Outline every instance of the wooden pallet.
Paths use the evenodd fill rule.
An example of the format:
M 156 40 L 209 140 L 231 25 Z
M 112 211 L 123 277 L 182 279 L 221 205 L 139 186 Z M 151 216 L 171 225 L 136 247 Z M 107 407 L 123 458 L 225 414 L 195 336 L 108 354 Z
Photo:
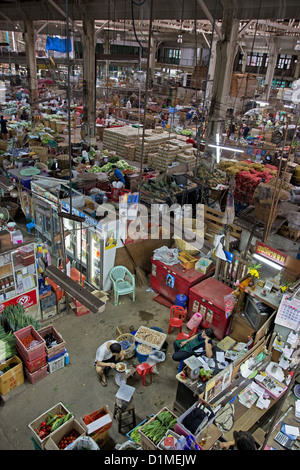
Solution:
M 248 262 L 238 257 L 233 256 L 232 263 L 223 260 L 219 260 L 216 272 L 214 277 L 219 281 L 233 288 L 235 287 L 235 282 L 242 279 L 246 275 L 248 266 Z M 235 265 L 236 269 L 232 270 Z

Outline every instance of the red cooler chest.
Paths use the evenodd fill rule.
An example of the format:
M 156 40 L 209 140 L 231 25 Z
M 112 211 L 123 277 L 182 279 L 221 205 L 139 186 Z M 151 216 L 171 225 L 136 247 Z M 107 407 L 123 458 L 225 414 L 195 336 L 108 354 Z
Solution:
M 230 317 L 226 318 L 225 313 L 225 305 L 224 296 L 233 292 L 232 288 L 213 278 L 209 278 L 204 280 L 190 289 L 188 307 L 188 319 L 196 312 L 200 312 L 203 316 L 203 319 L 201 323 L 201 328 L 212 328 L 217 339 L 223 339 L 229 324 Z
M 158 260 L 151 258 L 152 263 L 151 278 L 150 284 L 153 289 L 170 301 L 174 303 L 178 294 L 183 294 L 189 297 L 189 292 L 191 287 L 199 283 L 210 276 L 212 276 L 214 272 L 214 265 L 212 265 L 212 269 L 205 274 L 202 273 L 193 269 L 186 270 L 180 263 L 170 266 L 167 265 Z

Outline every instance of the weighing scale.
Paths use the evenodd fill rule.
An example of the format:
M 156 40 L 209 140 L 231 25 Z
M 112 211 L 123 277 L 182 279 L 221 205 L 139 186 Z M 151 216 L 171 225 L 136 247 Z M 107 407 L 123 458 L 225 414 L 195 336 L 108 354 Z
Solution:
M 128 408 L 129 405 L 132 400 L 133 394 L 135 390 L 135 388 L 131 386 L 125 384 L 121 384 L 115 396 L 116 400 L 116 405 L 117 403 L 118 408 L 124 411 Z
M 117 363 L 115 371 L 116 371 L 115 381 L 117 385 L 121 386 L 122 384 L 126 384 L 127 379 L 126 376 L 127 368 L 127 364 L 123 363 Z M 117 370 L 117 367 L 121 367 L 119 366 L 123 365 L 125 366 L 123 370 Z
M 186 365 L 186 374 L 191 380 L 195 380 L 199 377 L 200 373 L 201 365 L 199 361 L 195 356 L 192 356 L 184 360 L 184 364 Z

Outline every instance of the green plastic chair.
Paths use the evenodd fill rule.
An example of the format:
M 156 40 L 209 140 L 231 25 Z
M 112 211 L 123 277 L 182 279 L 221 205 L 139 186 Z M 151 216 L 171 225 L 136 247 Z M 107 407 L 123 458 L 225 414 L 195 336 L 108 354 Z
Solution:
M 122 295 L 132 294 L 132 300 L 135 301 L 135 277 L 126 267 L 122 266 L 114 266 L 110 271 L 109 276 L 111 280 L 113 285 L 114 295 L 114 302 L 116 307 L 118 304 L 119 296 Z M 130 280 L 125 279 L 126 277 Z

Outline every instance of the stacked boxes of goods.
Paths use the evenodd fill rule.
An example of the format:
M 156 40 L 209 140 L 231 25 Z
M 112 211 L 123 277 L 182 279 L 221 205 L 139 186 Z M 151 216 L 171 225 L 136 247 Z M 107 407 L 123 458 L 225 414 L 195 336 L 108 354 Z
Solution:
M 47 364 L 49 373 L 52 373 L 58 370 L 64 366 L 64 355 L 66 351 L 65 346 L 66 344 L 62 337 L 51 324 L 48 326 L 38 330 L 38 332 L 45 341 L 46 355 Z
M 170 133 L 164 132 L 156 133 L 151 130 L 145 131 L 144 146 L 144 154 L 143 163 L 148 163 L 148 155 L 158 152 L 159 148 L 170 140 Z M 142 137 L 137 141 L 135 156 L 135 160 L 140 162 L 142 153 Z
M 35 383 L 47 375 L 46 345 L 45 341 L 38 332 L 32 325 L 26 327 L 15 332 L 17 351 L 21 358 L 25 367 L 25 375 L 31 383 Z
M 196 158 L 195 153 L 193 148 L 189 148 L 187 149 L 186 149 L 182 152 L 178 153 L 177 160 L 178 162 L 182 163 L 187 164 L 188 170 L 192 170 L 195 168 L 196 162 Z
M 135 144 L 138 136 L 138 129 L 128 126 L 122 127 L 105 129 L 103 136 L 103 149 L 106 149 L 110 151 L 115 151 L 119 157 L 125 158 L 125 145 L 131 144 Z
M 178 146 L 172 145 L 168 143 L 167 144 L 160 147 L 158 151 L 158 155 L 156 159 L 156 165 L 155 169 L 159 170 L 160 171 L 165 171 L 167 170 L 169 166 L 171 166 L 173 162 L 177 160 L 178 150 Z

